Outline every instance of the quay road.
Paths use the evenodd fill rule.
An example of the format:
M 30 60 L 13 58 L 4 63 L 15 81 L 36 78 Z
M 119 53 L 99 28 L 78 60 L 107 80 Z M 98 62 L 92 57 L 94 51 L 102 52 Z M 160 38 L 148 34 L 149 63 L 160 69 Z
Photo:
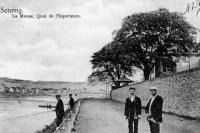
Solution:
M 80 112 L 77 118 L 78 119 L 75 125 L 75 127 L 76 133 L 128 133 L 128 127 L 127 120 L 125 120 L 124 113 L 124 104 L 122 103 L 109 100 L 101 99 L 84 99 L 82 103 L 80 108 Z M 198 120 L 188 120 L 181 118 L 179 118 L 175 116 L 163 114 L 163 122 L 161 125 L 161 133 L 200 133 L 200 121 Z M 142 116 L 142 117 L 139 122 L 139 133 L 150 133 L 149 128 L 149 126 L 146 120 L 144 111 L 143 109 Z

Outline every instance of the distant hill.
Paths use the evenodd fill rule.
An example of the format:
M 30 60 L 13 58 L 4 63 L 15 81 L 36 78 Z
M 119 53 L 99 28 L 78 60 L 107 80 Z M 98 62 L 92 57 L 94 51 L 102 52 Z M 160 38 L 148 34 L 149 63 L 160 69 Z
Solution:
M 104 84 L 100 84 L 93 86 L 88 85 L 88 83 L 86 82 L 72 82 L 56 81 L 35 81 L 27 80 L 17 79 L 13 79 L 5 77 L 0 77 L 0 83 L 1 85 L 4 84 L 7 86 L 28 86 L 32 88 L 41 88 L 39 89 L 47 88 L 58 89 L 67 88 L 80 90 L 85 88 L 87 90 L 85 91 L 94 92 L 101 92 L 101 90 L 105 90 L 106 86 Z

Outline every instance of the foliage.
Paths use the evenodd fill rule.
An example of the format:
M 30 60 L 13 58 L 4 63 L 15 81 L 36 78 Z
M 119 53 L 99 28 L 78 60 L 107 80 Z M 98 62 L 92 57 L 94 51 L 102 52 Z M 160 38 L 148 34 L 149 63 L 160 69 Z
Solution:
M 161 9 L 152 12 L 144 13 L 139 13 L 128 16 L 123 20 L 122 26 L 120 30 L 119 29 L 114 39 L 114 41 L 120 42 L 123 47 L 125 51 L 126 56 L 122 56 L 131 59 L 131 66 L 134 66 L 140 69 L 144 72 L 144 76 L 146 80 L 149 79 L 150 72 L 156 63 L 162 62 L 168 67 L 174 68 L 176 65 L 175 58 L 182 56 L 190 56 L 191 52 L 197 51 L 197 45 L 195 38 L 197 33 L 195 28 L 189 24 L 181 14 L 177 12 L 170 12 L 166 9 Z
M 119 80 L 122 76 L 123 75 L 131 75 L 133 71 L 132 67 L 130 67 L 130 61 L 129 57 L 125 58 L 124 56 L 126 56 L 123 52 L 123 46 L 121 45 L 116 45 L 112 42 L 105 46 L 99 51 L 93 54 L 91 61 L 93 70 L 92 74 L 88 77 L 88 79 L 90 83 L 94 83 L 99 81 L 108 83 L 111 82 L 115 84 L 115 86 L 119 86 L 119 83 L 116 81 Z

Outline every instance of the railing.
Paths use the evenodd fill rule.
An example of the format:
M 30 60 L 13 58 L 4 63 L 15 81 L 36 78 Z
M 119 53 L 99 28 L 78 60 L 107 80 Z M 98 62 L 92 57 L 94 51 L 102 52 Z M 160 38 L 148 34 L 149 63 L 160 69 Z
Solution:
M 75 119 L 79 111 L 80 106 L 81 102 L 81 99 L 79 99 L 78 98 L 77 103 L 73 111 L 70 111 L 68 115 L 65 117 L 63 121 L 57 129 L 56 127 L 56 131 L 55 129 L 54 133 L 71 133 L 72 131 L 73 128 L 74 130 L 74 125 Z

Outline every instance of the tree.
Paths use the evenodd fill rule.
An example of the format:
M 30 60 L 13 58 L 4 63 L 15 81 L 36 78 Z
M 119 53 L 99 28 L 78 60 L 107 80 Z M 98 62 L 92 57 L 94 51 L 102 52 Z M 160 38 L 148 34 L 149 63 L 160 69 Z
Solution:
M 195 28 L 189 24 L 181 14 L 177 12 L 170 12 L 166 9 L 159 9 L 159 10 L 146 13 L 139 13 L 128 16 L 123 20 L 122 26 L 120 30 L 119 29 L 114 39 L 114 41 L 120 42 L 123 46 L 126 52 L 127 56 L 131 57 L 132 66 L 134 66 L 142 70 L 144 73 L 145 80 L 148 80 L 151 71 L 154 66 L 158 63 L 162 61 L 168 67 L 174 68 L 176 64 L 174 59 L 181 56 L 189 56 L 191 52 L 197 49 L 196 36 L 197 33 Z
M 99 51 L 93 54 L 92 58 L 90 62 L 92 63 L 92 68 L 93 70 L 92 74 L 88 77 L 89 83 L 94 83 L 98 81 L 103 82 L 110 82 L 114 83 L 116 87 L 120 87 L 119 82 L 116 82 L 124 75 L 131 75 L 133 71 L 132 67 L 130 67 L 130 61 L 129 57 L 126 58 L 122 56 L 127 56 L 123 53 L 122 52 L 123 46 L 121 45 L 117 45 L 112 42 L 105 46 Z

